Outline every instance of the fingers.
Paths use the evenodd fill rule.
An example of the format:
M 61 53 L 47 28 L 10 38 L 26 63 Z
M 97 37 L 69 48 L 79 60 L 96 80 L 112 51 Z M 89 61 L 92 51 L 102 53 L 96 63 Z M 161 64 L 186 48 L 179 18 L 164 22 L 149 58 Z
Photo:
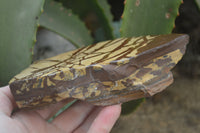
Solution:
M 85 133 L 109 133 L 112 128 L 114 124 L 118 118 L 120 114 L 121 110 L 121 105 L 116 105 L 104 107 L 96 107 L 94 106 L 81 101 L 80 101 L 76 103 L 71 107 L 65 111 L 60 115 L 53 120 L 52 124 L 53 124 L 60 129 L 62 129 L 62 131 L 69 132 L 80 133 L 78 132 Z
M 2 112 L 8 116 L 11 116 L 11 114 L 14 108 L 18 107 L 17 106 L 14 99 L 12 95 L 9 87 L 7 86 L 3 87 L 1 87 L 0 90 L 0 112 Z
M 91 112 L 87 118 L 87 119 L 83 121 L 85 122 L 82 122 L 80 126 L 75 129 L 73 133 L 87 133 L 87 132 L 91 126 L 94 120 L 98 115 L 103 108 L 104 107 L 95 107 Z
M 92 110 L 94 106 L 85 102 L 82 101 L 78 101 L 69 108 L 63 112 L 52 121 L 52 124 L 66 132 L 71 132 L 75 129 L 85 120 Z
M 47 120 L 53 116 L 63 107 L 67 104 L 71 102 L 72 101 L 74 100 L 72 99 L 68 99 L 64 100 L 55 104 L 52 104 L 48 106 L 41 108 L 42 109 L 37 109 L 36 111 L 43 119 Z
M 114 105 L 112 106 L 108 106 L 102 109 L 102 110 L 94 120 L 88 132 L 89 133 L 109 133 L 113 126 L 116 121 L 120 115 L 121 109 L 121 105 Z

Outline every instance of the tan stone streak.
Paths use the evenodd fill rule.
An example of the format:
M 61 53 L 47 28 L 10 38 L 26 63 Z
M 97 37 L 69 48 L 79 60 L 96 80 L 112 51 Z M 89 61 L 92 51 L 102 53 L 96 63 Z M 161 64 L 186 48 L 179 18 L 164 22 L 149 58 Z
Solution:
M 90 53 L 93 54 L 91 53 L 96 52 L 102 49 L 102 48 L 106 48 L 104 47 L 109 46 L 117 43 L 118 42 L 122 41 L 122 40 L 126 38 L 121 38 L 123 39 L 120 39 L 116 41 L 114 40 L 107 43 L 103 45 L 97 49 L 95 49 Z
M 126 40 L 122 42 L 123 43 L 111 51 L 103 57 L 100 59 L 96 61 L 95 62 L 95 63 L 99 63 L 105 61 L 105 60 L 114 58 L 115 56 L 108 58 L 112 53 L 118 50 L 119 50 L 130 41 L 130 38 L 126 39 Z M 125 51 L 123 51 L 119 54 L 121 54 Z M 117 55 L 116 54 L 116 56 L 117 56 Z

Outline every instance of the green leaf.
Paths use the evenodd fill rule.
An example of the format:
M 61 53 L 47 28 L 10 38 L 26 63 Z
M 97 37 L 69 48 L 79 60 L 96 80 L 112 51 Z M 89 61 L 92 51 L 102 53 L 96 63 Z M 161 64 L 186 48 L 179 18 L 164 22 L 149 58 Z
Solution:
M 98 3 L 106 18 L 110 27 L 111 27 L 111 30 L 113 30 L 112 26 L 113 16 L 112 16 L 110 8 L 111 8 L 109 4 L 108 5 L 107 0 L 97 0 L 97 4 Z
M 143 99 L 142 97 L 141 99 L 139 99 L 127 102 L 122 104 L 122 110 L 121 114 L 123 115 L 127 115 L 133 112 L 141 103 L 145 101 L 144 97 Z
M 68 10 L 63 7 L 61 3 L 55 2 L 51 0 L 46 0 L 44 7 L 44 13 L 41 15 L 40 20 L 40 24 L 41 26 L 46 28 L 57 33 L 62 36 L 66 39 L 73 43 L 77 48 L 80 47 L 93 43 L 89 32 L 82 21 L 77 17 L 79 16 L 74 15 L 71 10 Z
M 87 26 L 92 32 L 93 36 L 94 36 L 96 41 L 101 41 L 111 39 L 113 39 L 113 35 L 111 22 L 110 21 L 112 20 L 111 15 L 109 12 L 110 9 L 108 9 L 109 7 L 105 0 L 98 1 L 96 0 L 60 0 L 63 4 L 65 6 L 68 8 L 72 9 L 72 10 L 74 13 L 79 15 L 81 19 L 85 22 Z M 101 36 L 98 36 L 99 35 Z
M 166 34 L 171 33 L 174 26 L 176 15 L 177 17 L 179 5 L 181 4 L 181 0 L 126 0 L 125 9 L 123 14 L 123 18 L 121 30 L 121 35 L 124 36 L 128 37 L 133 36 L 147 35 L 152 34 L 150 35 L 162 34 Z
M 41 0 L 16 0 L 12 1 L 8 0 L 1 0 L 0 3 L 0 30 L 0 58 L 1 56 L 0 63 L 0 85 L 6 85 L 11 78 L 25 68 L 31 63 L 32 57 L 32 47 L 36 40 L 36 36 L 37 24 L 38 18 L 42 10 L 43 2 L 45 1 Z

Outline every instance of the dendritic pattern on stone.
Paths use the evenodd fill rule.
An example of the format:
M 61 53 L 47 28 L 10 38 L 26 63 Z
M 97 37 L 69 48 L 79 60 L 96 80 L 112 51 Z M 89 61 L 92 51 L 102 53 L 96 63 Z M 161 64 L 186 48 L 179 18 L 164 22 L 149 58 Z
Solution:
M 19 108 L 32 108 L 46 105 L 60 101 L 67 98 L 74 98 L 87 101 L 95 105 L 109 105 L 116 104 L 147 96 L 151 96 L 167 87 L 173 81 L 173 77 L 170 71 L 182 57 L 185 52 L 186 46 L 188 42 L 188 36 L 179 34 L 171 34 L 167 35 L 149 36 L 144 36 L 133 38 L 121 38 L 114 40 L 105 41 L 62 54 L 51 58 L 35 62 L 26 69 L 14 77 L 10 82 L 10 88 Z

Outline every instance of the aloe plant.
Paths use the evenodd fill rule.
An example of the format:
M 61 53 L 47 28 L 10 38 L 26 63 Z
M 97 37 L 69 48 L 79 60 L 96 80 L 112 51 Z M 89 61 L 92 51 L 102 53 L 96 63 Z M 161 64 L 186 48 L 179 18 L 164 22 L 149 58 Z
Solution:
M 42 0 L 26 1 L 28 0 L 17 0 L 10 2 L 12 1 L 1 0 L 0 3 L 0 17 L 1 15 L 0 24 L 0 57 L 1 57 L 0 62 L 0 85 L 6 85 L 11 78 L 25 68 L 31 63 L 32 59 L 32 53 L 33 45 L 36 41 L 36 32 L 38 25 L 38 19 L 43 9 L 43 5 L 44 1 Z
M 58 0 L 62 2 L 65 7 L 70 8 L 71 8 L 73 12 L 79 16 L 86 24 L 93 34 L 94 38 L 95 38 L 96 42 L 111 39 L 113 39 L 113 34 L 111 20 L 112 22 L 112 16 L 110 12 L 108 11 L 110 10 L 106 0 L 67 0 Z
M 165 1 L 157 0 L 146 1 L 138 0 L 126 0 L 125 8 L 122 17 L 121 35 L 124 36 L 132 36 L 149 35 L 166 34 L 171 33 L 175 25 L 175 19 L 178 14 L 178 10 L 180 3 L 181 5 L 181 0 L 169 0 Z
M 44 8 L 44 12 L 41 16 L 39 21 L 40 25 L 41 26 L 45 28 L 55 32 L 62 36 L 69 41 L 78 48 L 81 47 L 85 46 L 89 44 L 92 44 L 93 41 L 91 36 L 89 32 L 82 21 L 77 17 L 79 16 L 74 15 L 71 10 L 67 9 L 64 8 L 61 3 L 55 2 L 51 0 L 46 0 L 45 3 Z

